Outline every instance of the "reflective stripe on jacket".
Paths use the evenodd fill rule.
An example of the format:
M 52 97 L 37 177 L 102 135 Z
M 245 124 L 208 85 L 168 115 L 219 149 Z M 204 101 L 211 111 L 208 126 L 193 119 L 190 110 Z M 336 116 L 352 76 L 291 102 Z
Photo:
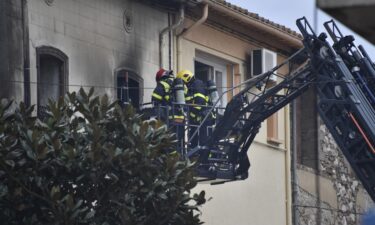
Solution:
M 174 120 L 182 123 L 185 117 L 183 111 L 180 107 L 175 105 L 172 110 L 172 102 L 174 101 L 173 84 L 174 79 L 171 77 L 168 78 L 165 78 L 161 80 L 157 83 L 157 85 L 152 94 L 152 102 L 154 106 L 166 106 L 170 109 L 167 110 L 169 115 L 169 120 Z M 185 92 L 187 92 L 187 88 L 185 86 L 186 90 Z
M 208 100 L 207 102 L 208 96 L 206 95 L 206 91 L 204 83 L 201 80 L 197 79 L 193 79 L 188 85 L 188 93 L 186 97 L 186 101 L 189 105 L 190 104 L 198 105 L 196 106 L 190 107 L 190 111 L 189 115 L 192 120 L 192 122 L 200 122 L 203 118 L 204 117 L 203 112 L 204 112 L 206 108 L 201 106 L 207 106 L 208 102 Z
M 171 95 L 173 82 L 173 78 L 165 78 L 163 79 L 157 83 L 157 85 L 152 94 L 152 101 L 155 106 L 162 105 L 160 106 L 164 106 L 171 105 L 170 99 L 171 101 Z

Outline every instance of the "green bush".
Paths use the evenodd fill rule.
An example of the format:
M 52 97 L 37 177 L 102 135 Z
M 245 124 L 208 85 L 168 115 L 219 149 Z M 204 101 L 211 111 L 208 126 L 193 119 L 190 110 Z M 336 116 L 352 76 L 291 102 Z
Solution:
M 197 185 L 193 175 L 193 164 L 187 161 L 180 161 L 178 155 L 171 154 L 175 141 L 172 134 L 168 132 L 166 126 L 155 120 L 144 120 L 130 107 L 122 109 L 115 103 L 110 103 L 107 96 L 93 97 L 93 89 L 88 94 L 82 89 L 77 93 L 69 93 L 57 102 L 49 102 L 46 118 L 42 121 L 33 116 L 34 107 L 27 108 L 22 102 L 14 111 L 10 102 L 1 101 L 0 110 L 0 218 L 1 224 L 15 225 L 24 224 L 72 225 L 77 224 L 110 225 L 114 224 L 139 225 L 180 225 L 201 224 L 198 207 L 205 202 L 204 192 L 192 195 L 191 189 Z

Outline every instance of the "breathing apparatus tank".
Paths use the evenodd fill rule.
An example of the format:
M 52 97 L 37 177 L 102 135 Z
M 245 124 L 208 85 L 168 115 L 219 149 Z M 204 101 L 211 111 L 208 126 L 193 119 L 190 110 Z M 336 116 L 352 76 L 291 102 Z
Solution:
M 182 79 L 180 78 L 175 78 L 174 81 L 174 86 L 175 98 L 175 102 L 178 104 L 185 104 L 185 98 L 184 87 L 184 83 Z
M 216 85 L 214 81 L 213 80 L 209 80 L 208 82 L 207 80 L 207 88 L 208 94 L 210 99 L 209 100 L 211 105 L 215 107 L 217 105 L 213 105 L 219 100 L 219 93 L 218 93 Z

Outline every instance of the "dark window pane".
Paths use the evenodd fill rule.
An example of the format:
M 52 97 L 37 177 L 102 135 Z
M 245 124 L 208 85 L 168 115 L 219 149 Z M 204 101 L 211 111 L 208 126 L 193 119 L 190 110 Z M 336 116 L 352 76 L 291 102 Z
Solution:
M 61 84 L 62 70 L 63 62 L 57 58 L 52 56 L 44 55 L 40 57 L 40 63 L 39 67 L 40 71 L 39 92 L 40 93 L 39 97 L 38 104 L 43 106 L 48 104 L 48 99 L 56 100 L 60 97 L 61 89 Z
M 125 73 L 121 74 L 120 73 L 117 77 L 117 97 L 120 102 L 122 105 L 128 103 L 129 101 L 128 85 L 127 78 L 127 74 Z
M 141 103 L 142 89 L 141 91 L 142 85 L 142 81 L 140 77 L 136 74 L 130 71 L 122 70 L 117 73 L 117 97 L 120 102 L 121 105 L 132 104 L 135 108 L 139 108 Z
M 139 82 L 136 81 L 136 80 L 129 78 L 128 86 L 129 88 L 129 97 L 134 107 L 138 108 L 140 103 L 140 99 Z
M 67 85 L 68 81 L 68 57 L 64 53 L 57 49 L 52 47 L 46 46 L 41 46 L 36 49 L 37 57 L 37 83 L 38 81 L 37 93 L 38 117 L 43 118 L 45 114 L 46 107 L 49 99 L 56 101 L 58 100 L 60 96 L 64 95 L 68 89 Z

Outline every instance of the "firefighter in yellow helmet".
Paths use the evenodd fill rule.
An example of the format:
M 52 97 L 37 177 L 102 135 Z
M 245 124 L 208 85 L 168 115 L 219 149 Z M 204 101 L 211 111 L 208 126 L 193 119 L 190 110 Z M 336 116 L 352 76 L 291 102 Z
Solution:
M 195 135 L 191 142 L 192 149 L 198 145 L 203 145 L 205 140 L 207 139 L 207 124 L 201 124 L 205 116 L 205 112 L 207 112 L 206 107 L 208 103 L 208 97 L 206 93 L 206 88 L 204 82 L 196 78 L 192 72 L 188 70 L 182 70 L 177 74 L 177 78 L 181 78 L 185 83 L 188 90 L 185 99 L 187 104 L 191 104 L 194 106 L 190 106 L 188 112 L 189 123 L 193 125 L 189 131 L 189 139 L 194 134 L 198 126 L 201 125 L 198 134 L 200 135 Z

